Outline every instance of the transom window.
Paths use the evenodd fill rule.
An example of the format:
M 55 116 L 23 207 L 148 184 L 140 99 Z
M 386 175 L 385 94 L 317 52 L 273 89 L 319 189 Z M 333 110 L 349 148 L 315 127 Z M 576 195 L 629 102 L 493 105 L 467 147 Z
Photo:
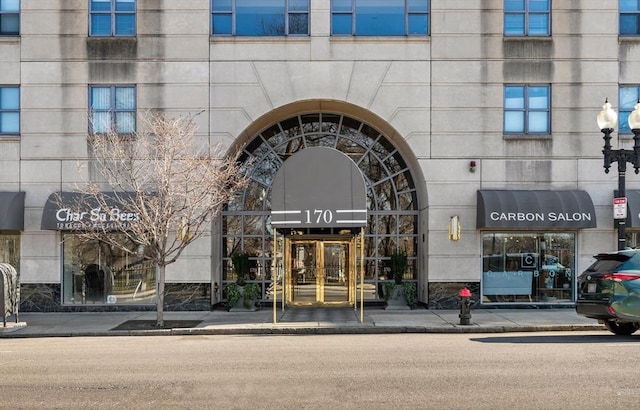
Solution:
M 619 35 L 640 35 L 640 1 L 636 0 L 619 0 Z
M 628 118 L 633 110 L 635 105 L 640 97 L 640 85 L 621 85 L 619 88 L 619 119 L 618 130 L 619 134 L 632 134 L 628 123 Z
M 0 0 L 0 35 L 18 35 L 20 30 L 20 0 Z
M 550 36 L 550 0 L 504 0 L 504 32 L 505 36 Z
M 211 35 L 260 36 L 309 35 L 309 0 L 211 0 Z
M 318 146 L 335 148 L 351 158 L 362 172 L 367 189 L 367 209 L 368 221 L 365 230 L 365 280 L 377 290 L 377 282 L 385 281 L 391 253 L 397 249 L 406 250 L 409 257 L 410 266 L 405 276 L 407 280 L 417 280 L 416 262 L 418 255 L 418 205 L 415 184 L 411 170 L 394 144 L 376 129 L 356 119 L 341 114 L 324 112 L 299 115 L 285 119 L 266 128 L 245 145 L 240 160 L 250 167 L 247 171 L 251 178 L 248 187 L 226 206 L 222 216 L 224 282 L 234 280 L 230 258 L 232 254 L 241 251 L 247 252 L 256 267 L 250 279 L 262 284 L 265 294 L 271 282 L 271 270 L 273 242 L 273 228 L 270 222 L 271 200 L 271 188 L 275 174 L 286 159 L 303 149 Z M 336 229 L 321 232 L 303 229 L 295 234 L 344 234 Z M 376 299 L 376 294 L 372 293 L 368 296 Z
M 507 85 L 504 89 L 504 134 L 550 134 L 550 85 Z
M 90 36 L 135 36 L 136 32 L 136 0 L 90 0 Z
M 136 128 L 136 90 L 134 86 L 91 86 L 89 91 L 90 107 L 90 129 L 92 133 L 104 133 L 112 131 L 122 134 L 127 134 L 135 132 Z
M 19 134 L 20 130 L 20 96 L 19 87 L 15 86 L 0 86 L 0 134 L 13 134 L 11 135 Z
M 425 36 L 429 34 L 429 0 L 391 0 L 381 1 L 359 0 L 331 0 L 332 35 L 377 36 L 395 36 L 418 35 Z

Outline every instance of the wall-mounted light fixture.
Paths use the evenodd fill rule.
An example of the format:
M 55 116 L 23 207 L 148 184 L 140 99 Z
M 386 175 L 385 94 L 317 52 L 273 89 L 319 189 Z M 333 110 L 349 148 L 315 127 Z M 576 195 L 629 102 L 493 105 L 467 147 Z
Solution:
M 476 171 L 476 166 L 477 164 L 475 160 L 471 160 L 469 164 L 469 171 L 473 173 L 474 172 Z
M 449 225 L 448 230 L 449 239 L 455 241 L 459 240 L 461 236 L 461 225 L 459 220 L 459 216 L 455 215 L 450 217 Z

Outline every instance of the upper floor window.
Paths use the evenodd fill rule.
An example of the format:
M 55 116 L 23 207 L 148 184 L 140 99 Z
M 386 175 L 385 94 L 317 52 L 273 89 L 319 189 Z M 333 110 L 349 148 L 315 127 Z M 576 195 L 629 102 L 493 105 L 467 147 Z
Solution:
M 20 133 L 20 96 L 19 87 L 15 86 L 0 86 L 0 134 L 10 134 L 15 135 Z
M 0 35 L 18 35 L 20 30 L 20 0 L 0 0 Z
M 632 134 L 628 123 L 628 118 L 634 108 L 635 104 L 639 101 L 640 95 L 640 85 L 626 85 L 619 87 L 619 97 L 618 122 L 619 120 L 618 129 L 619 134 Z
M 359 0 L 331 0 L 331 13 L 332 35 L 379 36 L 404 36 L 419 35 L 424 36 L 429 34 L 429 6 L 430 0 L 389 0 L 381 1 Z
M 135 132 L 136 128 L 136 90 L 134 86 L 91 86 L 89 91 L 90 109 L 90 131 L 93 133 L 105 133 L 113 131 L 119 134 L 129 134 Z
M 640 1 L 636 0 L 619 0 L 619 35 L 640 35 Z
M 504 0 L 504 32 L 505 36 L 550 36 L 550 0 Z
M 136 33 L 136 0 L 90 0 L 90 36 L 134 36 Z
M 508 85 L 504 87 L 504 134 L 550 134 L 550 85 Z
M 262 36 L 309 35 L 309 0 L 211 0 L 211 25 L 212 35 Z

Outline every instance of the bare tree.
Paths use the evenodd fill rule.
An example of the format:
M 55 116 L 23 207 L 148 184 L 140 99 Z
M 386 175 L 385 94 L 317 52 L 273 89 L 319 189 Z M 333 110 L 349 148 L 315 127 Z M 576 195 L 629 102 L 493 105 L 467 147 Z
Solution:
M 89 148 L 93 158 L 89 165 L 97 171 L 91 182 L 78 188 L 78 209 L 91 209 L 92 223 L 81 225 L 74 231 L 83 239 L 100 241 L 134 255 L 142 256 L 156 265 L 157 285 L 157 327 L 163 327 L 165 267 L 176 262 L 187 246 L 211 231 L 211 221 L 219 215 L 223 205 L 237 192 L 245 188 L 247 180 L 236 157 L 225 157 L 209 144 L 195 145 L 196 128 L 193 117 L 170 117 L 160 114 L 148 114 L 143 117 L 141 130 L 131 135 L 122 135 L 114 131 L 103 134 L 93 134 L 88 136 Z

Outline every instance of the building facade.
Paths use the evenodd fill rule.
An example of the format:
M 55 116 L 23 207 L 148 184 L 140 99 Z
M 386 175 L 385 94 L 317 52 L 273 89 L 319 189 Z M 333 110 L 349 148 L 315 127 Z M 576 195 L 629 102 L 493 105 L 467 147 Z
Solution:
M 77 184 L 95 177 L 83 166 L 89 159 L 87 136 L 111 127 L 125 134 L 136 130 L 142 113 L 157 110 L 173 115 L 196 115 L 198 138 L 229 154 L 241 151 L 252 181 L 212 226 L 211 235 L 190 247 L 184 256 L 167 270 L 167 309 L 208 309 L 223 302 L 222 287 L 235 280 L 230 257 L 241 250 L 251 255 L 251 281 L 260 284 L 264 302 L 272 302 L 274 277 L 289 304 L 354 304 L 361 296 L 368 302 L 382 302 L 381 285 L 389 279 L 391 254 L 406 252 L 409 264 L 404 280 L 415 284 L 418 301 L 432 308 L 455 308 L 459 289 L 468 286 L 480 305 L 571 305 L 575 299 L 576 275 L 590 264 L 594 253 L 617 248 L 612 201 L 617 184 L 615 173 L 603 173 L 602 142 L 595 118 L 606 97 L 620 111 L 620 125 L 614 134 L 620 147 L 632 147 L 632 135 L 626 122 L 640 91 L 640 10 L 634 1 L 389 0 L 375 3 L 359 0 L 4 0 L 0 8 L 0 258 L 19 267 L 23 310 L 154 309 L 155 283 L 154 268 L 141 263 L 140 255 L 124 255 L 99 243 L 78 242 L 67 225 L 83 219 L 79 212 L 53 206 L 52 194 L 72 192 Z M 294 208 L 274 209 L 274 193 L 281 194 L 278 177 L 285 164 L 300 183 L 284 185 L 294 197 L 315 199 L 301 205 L 278 201 L 278 206 L 298 207 L 298 220 L 277 219 Z M 628 173 L 629 244 L 635 246 L 640 179 Z M 362 178 L 363 194 L 353 196 L 342 185 L 355 175 Z

